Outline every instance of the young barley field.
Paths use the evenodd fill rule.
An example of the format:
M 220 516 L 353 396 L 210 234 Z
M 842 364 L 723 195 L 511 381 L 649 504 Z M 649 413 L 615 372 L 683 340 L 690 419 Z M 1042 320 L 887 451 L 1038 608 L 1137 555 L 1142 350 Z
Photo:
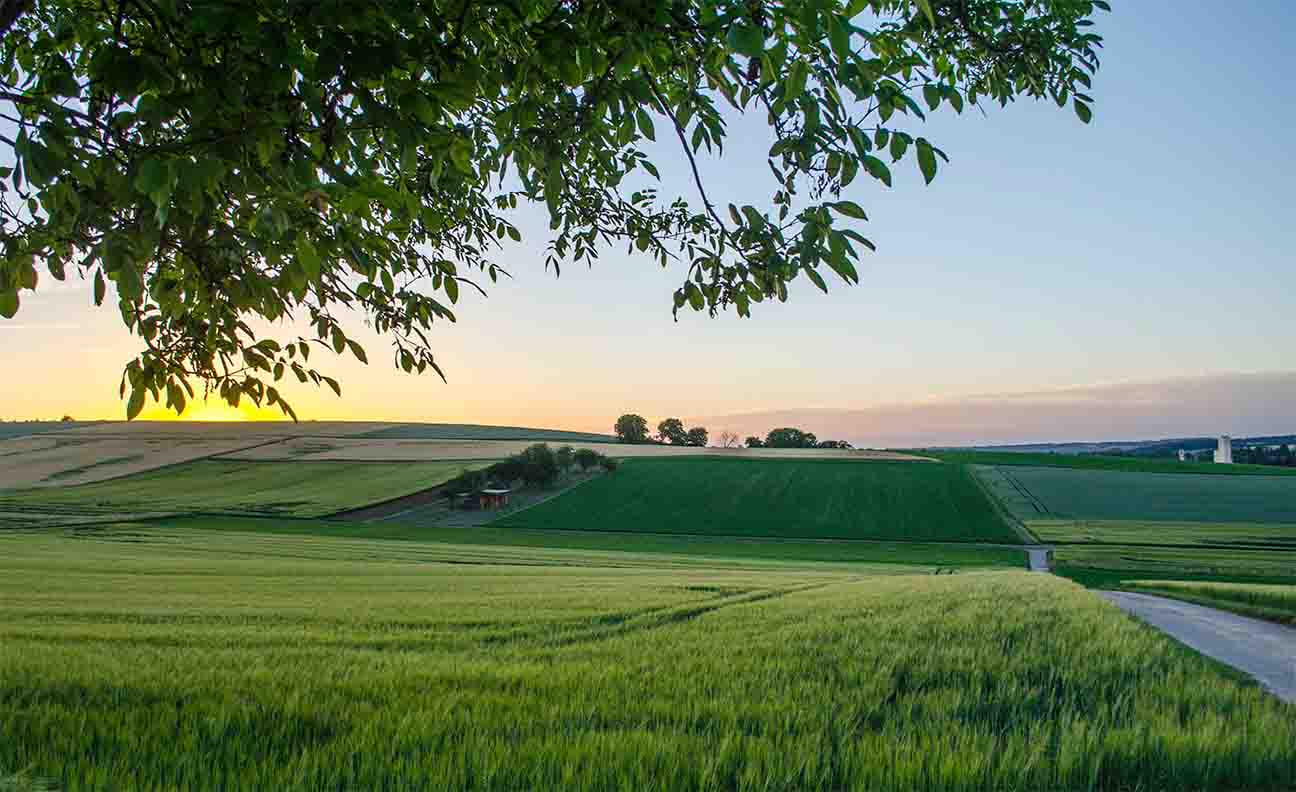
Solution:
M 251 515 L 319 516 L 408 494 L 439 484 L 482 463 L 474 462 L 376 463 L 319 462 L 263 463 L 221 460 L 202 460 L 107 481 L 75 486 L 0 492 L 0 514 L 31 514 L 33 519 L 66 517 L 70 519 L 98 515 L 147 514 L 182 512 L 220 512 Z M 21 521 L 11 520 L 10 525 L 22 525 Z
M 726 536 L 923 541 L 967 541 L 1021 543 L 962 466 L 923 462 L 700 458 L 684 459 L 638 459 L 627 461 L 613 474 L 590 481 L 558 497 L 499 520 L 500 526 L 512 528 L 700 534 Z
M 690 563 L 799 564 L 806 562 L 844 564 L 853 569 L 864 563 L 875 571 L 887 568 L 898 571 L 943 573 L 957 569 L 988 568 L 1022 569 L 1027 566 L 1025 552 L 1014 548 L 888 541 L 819 540 L 557 530 L 506 528 L 497 526 L 449 527 L 404 524 L 399 521 L 365 522 L 200 516 L 152 521 L 132 527 L 185 540 L 194 531 L 207 531 L 329 537 L 352 540 L 378 539 L 412 541 L 423 552 L 442 544 L 474 547 L 480 553 L 496 547 L 522 558 L 553 550 L 568 558 L 567 551 L 585 551 L 583 557 L 605 552 L 608 565 L 624 564 L 626 559 L 695 559 Z
M 1013 515 L 1022 520 L 1105 521 L 1127 520 L 1180 523 L 1296 523 L 1296 476 L 1209 476 L 1035 467 L 1004 467 L 977 471 Z
M 1024 452 L 1006 452 L 963 450 L 921 450 L 912 452 L 958 464 L 1019 467 L 1042 467 L 1102 471 L 1237 476 L 1296 476 L 1296 468 L 1242 464 L 1218 465 L 1211 463 L 1190 463 L 1169 459 Z
M 1168 596 L 1200 604 L 1232 611 L 1240 614 L 1287 624 L 1296 624 L 1296 585 L 1272 585 L 1152 580 L 1124 581 L 1123 587 L 1131 590 Z
M 465 556 L 450 564 L 409 558 L 414 542 L 194 532 L 186 540 L 154 540 L 146 532 L 0 533 L 0 770 L 48 779 L 62 788 L 497 790 L 1288 790 L 1296 780 L 1296 710 L 1165 639 L 1074 584 L 1049 576 L 1015 572 L 879 576 L 860 570 L 609 567 L 580 551 L 513 564 Z
M 1056 547 L 1054 554 L 1054 572 L 1095 587 L 1120 587 L 1125 581 L 1143 579 L 1214 580 L 1225 582 L 1296 584 L 1296 551 L 1273 549 L 1088 545 L 1066 545 Z
M 1112 544 L 1229 547 L 1296 551 L 1296 524 L 1253 522 L 1169 522 L 1142 520 L 1034 520 L 1028 522 L 1030 530 L 1044 542 L 1100 544 Z

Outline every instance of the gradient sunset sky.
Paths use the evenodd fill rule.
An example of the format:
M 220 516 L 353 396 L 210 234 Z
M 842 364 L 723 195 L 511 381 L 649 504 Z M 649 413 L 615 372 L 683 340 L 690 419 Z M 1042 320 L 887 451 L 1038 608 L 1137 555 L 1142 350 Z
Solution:
M 372 361 L 366 367 L 346 358 L 323 366 L 342 381 L 344 395 L 288 388 L 302 418 L 498 423 L 608 431 L 617 415 L 633 410 L 654 421 L 671 414 L 745 432 L 785 422 L 870 445 L 1105 439 L 1186 434 L 1296 432 L 1296 269 L 1291 130 L 1296 127 L 1292 5 L 1279 0 L 1219 4 L 1160 0 L 1113 0 L 1114 12 L 1097 20 L 1106 42 L 1092 125 L 1082 125 L 1070 110 L 1033 102 L 956 116 L 944 108 L 919 129 L 952 157 L 930 188 L 906 159 L 891 191 L 861 177 L 849 193 L 872 218 L 859 228 L 879 246 L 860 266 L 861 284 L 820 293 L 801 279 L 789 304 L 756 306 L 751 320 L 670 314 L 670 298 L 683 270 L 661 270 L 645 258 L 609 250 L 594 269 L 567 267 L 559 280 L 542 268 L 547 228 L 542 209 L 520 215 L 525 241 L 499 256 L 515 277 L 492 288 L 488 300 L 467 293 L 458 306 L 459 322 L 435 334 L 438 359 L 451 382 L 397 373 L 380 339 L 356 327 Z M 88 284 L 45 279 L 14 320 L 0 320 L 5 373 L 0 382 L 0 418 L 122 418 L 117 386 L 122 366 L 138 349 L 113 308 L 93 309 Z M 770 194 L 764 126 L 734 119 L 725 160 L 706 163 L 709 188 L 720 201 L 757 202 Z M 661 147 L 662 193 L 679 192 L 697 203 L 680 157 Z

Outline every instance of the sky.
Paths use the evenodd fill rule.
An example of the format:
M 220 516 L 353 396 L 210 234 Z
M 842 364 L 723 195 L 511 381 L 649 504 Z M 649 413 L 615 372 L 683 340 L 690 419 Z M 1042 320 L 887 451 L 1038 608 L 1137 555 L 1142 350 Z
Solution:
M 1106 39 L 1092 125 L 1049 103 L 1024 102 L 956 116 L 946 108 L 915 129 L 951 155 L 933 185 L 925 186 L 911 159 L 899 165 L 893 190 L 862 177 L 847 192 L 871 217 L 858 228 L 879 246 L 861 262 L 859 286 L 836 283 L 825 296 L 800 279 L 788 303 L 756 305 L 751 319 L 671 314 L 671 293 L 684 273 L 621 250 L 607 251 L 594 269 L 567 266 L 559 279 L 542 267 L 547 224 L 541 210 L 519 215 L 524 241 L 499 255 L 514 279 L 460 299 L 458 323 L 442 325 L 432 338 L 448 384 L 431 374 L 413 378 L 392 368 L 383 340 L 357 326 L 371 364 L 339 359 L 325 365 L 342 383 L 343 395 L 289 388 L 289 395 L 302 418 L 493 423 L 608 431 L 618 414 L 635 411 L 654 422 L 669 415 L 750 434 L 787 423 L 864 445 L 929 445 L 1296 432 L 1293 340 L 1296 336 L 1296 223 L 1291 222 L 1296 163 L 1286 146 L 1296 118 L 1289 76 L 1296 68 L 1290 42 L 1296 23 L 1283 0 L 1251 0 L 1227 5 L 1156 0 L 1123 0 L 1096 21 Z M 93 309 L 88 284 L 46 278 L 13 320 L 0 320 L 5 376 L 0 379 L 0 418 L 122 418 L 117 388 L 122 366 L 138 349 L 113 308 Z M 725 159 L 703 162 L 709 192 L 721 204 L 770 194 L 764 125 L 734 118 Z M 678 191 L 697 203 L 682 159 L 662 143 L 662 192 Z M 199 417 L 228 416 L 212 404 Z

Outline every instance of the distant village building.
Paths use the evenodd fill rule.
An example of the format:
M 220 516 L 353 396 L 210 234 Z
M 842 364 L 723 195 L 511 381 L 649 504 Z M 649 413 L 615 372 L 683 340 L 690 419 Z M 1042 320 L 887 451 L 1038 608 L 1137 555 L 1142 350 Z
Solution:
M 1218 442 L 1218 446 L 1214 458 L 1215 463 L 1222 464 L 1233 464 L 1232 451 L 1232 444 L 1230 435 L 1220 435 Z
M 1183 462 L 1187 461 L 1187 452 L 1183 449 L 1179 449 L 1177 453 L 1178 457 L 1178 461 Z
M 483 489 L 480 493 L 480 505 L 482 509 L 491 510 L 503 508 L 508 505 L 511 490 L 504 488 L 489 488 Z

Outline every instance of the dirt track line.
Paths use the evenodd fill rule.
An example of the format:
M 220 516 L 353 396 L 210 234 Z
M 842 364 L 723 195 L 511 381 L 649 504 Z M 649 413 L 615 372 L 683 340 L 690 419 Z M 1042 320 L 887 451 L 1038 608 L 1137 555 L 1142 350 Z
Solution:
M 1296 629 L 1170 598 L 1132 592 L 1100 591 L 1100 595 L 1127 612 L 1198 652 L 1241 671 L 1256 679 L 1263 687 L 1285 701 L 1296 703 Z

